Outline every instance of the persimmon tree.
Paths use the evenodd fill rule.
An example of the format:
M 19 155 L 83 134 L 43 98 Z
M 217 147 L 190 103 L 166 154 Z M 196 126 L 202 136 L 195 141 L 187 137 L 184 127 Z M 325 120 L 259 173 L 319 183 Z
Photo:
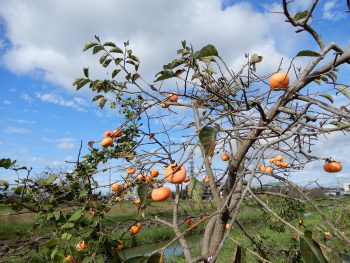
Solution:
M 350 113 L 346 99 L 350 99 L 349 85 L 336 80 L 341 65 L 350 63 L 350 52 L 334 43 L 326 43 L 312 26 L 310 22 L 318 1 L 314 1 L 310 9 L 292 15 L 288 8 L 289 2 L 282 0 L 283 12 L 287 23 L 296 28 L 296 33 L 310 34 L 318 46 L 318 50 L 300 50 L 283 71 L 278 64 L 274 73 L 259 76 L 256 71 L 265 54 L 246 54 L 246 63 L 237 72 L 230 69 L 213 45 L 208 45 L 197 50 L 183 40 L 176 57 L 157 73 L 155 80 L 149 82 L 139 73 L 140 60 L 130 48 L 127 41 L 122 47 L 112 42 L 104 42 L 96 35 L 94 41 L 86 44 L 83 51 L 91 50 L 108 73 L 108 79 L 93 79 L 87 67 L 83 69 L 83 76 L 73 83 L 77 90 L 84 88 L 96 93 L 92 101 L 98 101 L 100 108 L 108 106 L 123 115 L 123 122 L 118 125 L 118 130 L 109 132 L 101 142 L 96 138 L 88 143 L 90 154 L 76 158 L 74 171 L 65 173 L 61 182 L 57 182 L 57 176 L 52 174 L 45 180 L 38 181 L 26 176 L 18 180 L 19 185 L 15 190 L 16 196 L 10 200 L 3 196 L 3 200 L 38 214 L 37 227 L 49 224 L 54 227 L 53 236 L 40 249 L 51 261 L 74 260 L 81 262 L 118 262 L 122 260 L 118 253 L 123 243 L 123 236 L 129 232 L 135 236 L 144 219 L 143 214 L 152 203 L 152 192 L 174 181 L 173 217 L 171 221 L 157 216 L 149 220 L 169 226 L 174 230 L 175 238 L 169 244 L 178 240 L 183 248 L 186 262 L 216 262 L 233 225 L 237 225 L 254 245 L 249 249 L 245 249 L 234 239 L 231 247 L 236 250 L 233 262 L 242 262 L 246 251 L 253 254 L 260 262 L 268 262 L 273 249 L 257 237 L 247 232 L 246 227 L 237 221 L 244 202 L 253 202 L 266 212 L 275 229 L 289 229 L 295 236 L 295 249 L 288 259 L 298 263 L 301 254 L 305 262 L 330 262 L 329 257 L 347 253 L 346 249 L 337 252 L 330 243 L 322 243 L 309 231 L 302 231 L 303 219 L 295 226 L 291 221 L 302 216 L 305 205 L 309 205 L 319 213 L 323 220 L 328 234 L 345 247 L 350 245 L 349 230 L 338 224 L 339 220 L 330 219 L 305 192 L 303 188 L 288 179 L 288 175 L 303 168 L 310 162 L 322 160 L 326 163 L 325 171 L 337 172 L 342 168 L 329 156 L 319 156 L 313 153 L 312 148 L 323 135 L 340 132 L 347 133 L 350 126 Z M 139 220 L 129 224 L 121 235 L 107 230 L 104 223 L 105 215 L 114 203 L 130 197 L 132 192 L 138 195 Z M 211 213 L 195 212 L 187 218 L 188 228 L 179 227 L 185 222 L 180 216 L 180 193 L 187 192 L 187 199 L 201 203 L 202 189 L 199 181 L 205 180 L 208 184 L 215 209 Z M 113 185 L 113 193 L 103 198 L 94 176 L 104 169 L 102 165 L 113 160 L 124 171 L 121 181 Z M 186 239 L 186 233 L 200 225 L 205 225 L 201 252 L 195 256 Z M 267 178 L 278 180 L 284 185 L 279 192 L 270 191 L 263 187 L 261 181 Z M 163 257 L 160 251 L 149 257 L 140 257 L 137 262 L 162 262 Z M 197 171 L 192 174 L 186 192 L 184 179 L 190 176 L 189 163 L 195 156 Z M 154 199 L 161 201 L 168 197 L 169 191 L 163 189 Z M 303 67 L 296 66 L 300 57 L 307 58 L 307 64 Z M 158 177 L 157 170 L 173 170 Z M 181 175 L 180 181 L 174 178 L 187 168 L 186 176 Z M 68 254 L 72 257 L 65 259 Z

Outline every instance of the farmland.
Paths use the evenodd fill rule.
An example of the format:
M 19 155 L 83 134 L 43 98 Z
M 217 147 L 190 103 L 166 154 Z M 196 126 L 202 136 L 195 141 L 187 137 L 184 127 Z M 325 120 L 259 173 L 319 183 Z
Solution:
M 238 217 L 233 229 L 225 243 L 218 262 L 231 262 L 237 243 L 247 248 L 247 262 L 257 262 L 257 256 L 249 251 L 256 251 L 258 245 L 268 253 L 265 257 L 272 262 L 285 262 L 286 258 L 293 256 L 291 251 L 297 251 L 297 238 L 289 228 L 277 229 L 273 227 L 276 223 L 263 211 L 256 204 L 246 202 L 242 208 L 242 212 Z M 145 212 L 145 218 L 141 218 L 142 228 L 139 234 L 134 237 L 128 236 L 124 237 L 125 247 L 125 256 L 132 256 L 147 252 L 148 253 L 166 246 L 175 236 L 173 231 L 170 227 L 159 224 L 151 220 L 156 216 L 170 220 L 172 215 L 172 207 L 170 202 L 152 204 Z M 32 233 L 31 229 L 36 216 L 31 213 L 24 213 L 12 216 L 9 208 L 2 204 L 0 221 L 1 225 L 0 239 L 2 244 L 15 243 L 27 238 L 35 233 L 35 235 L 42 236 L 47 234 L 47 229 L 40 229 Z M 306 207 L 304 217 L 291 219 L 293 225 L 298 226 L 299 220 L 303 219 L 305 223 L 299 228 L 312 230 L 315 238 L 330 250 L 325 250 L 326 255 L 331 255 L 331 245 L 344 250 L 343 244 L 339 242 L 330 242 L 334 237 L 325 238 L 324 233 L 328 230 L 320 215 L 311 207 Z M 108 230 L 120 233 L 137 218 L 137 209 L 135 205 L 126 202 L 121 205 L 114 205 L 107 215 L 105 220 Z M 336 221 L 350 201 L 350 197 L 318 199 L 317 203 L 325 214 Z M 199 234 L 203 232 L 205 222 L 189 232 L 187 237 L 190 241 L 191 249 L 194 256 L 200 252 L 201 238 Z M 182 253 L 179 245 L 174 244 L 167 254 L 166 262 L 185 262 L 183 256 L 174 254 L 177 248 L 177 254 Z M 191 212 L 191 208 L 187 203 L 181 202 L 182 209 L 179 214 L 182 219 L 181 230 L 188 228 L 185 222 L 187 212 L 198 215 L 204 214 L 197 209 Z M 339 226 L 349 233 L 350 219 L 345 218 L 338 220 Z M 205 204 L 208 214 L 211 206 L 207 201 Z M 255 234 L 254 243 L 249 238 L 250 234 Z M 340 259 L 336 254 L 331 257 L 335 261 Z M 15 262 L 27 262 L 23 259 Z M 4 262 L 12 262 L 7 260 L 4 256 Z M 266 224 L 266 220 L 272 220 L 271 222 Z M 37 262 L 43 262 L 38 257 Z M 35 252 L 31 249 L 29 254 Z M 193 223 L 198 219 L 193 218 Z M 238 227 L 237 222 L 242 226 Z

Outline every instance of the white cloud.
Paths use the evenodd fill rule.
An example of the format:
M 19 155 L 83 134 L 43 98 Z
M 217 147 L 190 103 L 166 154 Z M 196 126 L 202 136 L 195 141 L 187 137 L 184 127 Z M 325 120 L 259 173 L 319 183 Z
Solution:
M 37 122 L 35 121 L 30 120 L 18 119 L 7 119 L 8 121 L 17 123 L 22 124 L 34 124 Z
M 43 93 L 36 92 L 36 96 L 42 101 L 47 102 L 66 107 L 69 107 L 79 111 L 86 111 L 85 107 L 89 104 L 83 99 L 82 98 L 74 97 L 73 100 L 66 100 L 61 96 L 57 94 L 51 93 L 47 93 L 41 94 Z
M 21 94 L 20 98 L 25 101 L 29 103 L 31 103 L 33 99 L 32 98 L 29 94 L 25 93 Z
M 222 11 L 222 1 L 216 0 L 192 0 L 166 1 L 152 0 L 139 2 L 135 0 L 125 1 L 120 0 L 110 1 L 106 0 L 100 2 L 79 0 L 73 1 L 63 0 L 50 3 L 40 0 L 33 0 L 29 2 L 24 0 L 13 1 L 9 0 L 3 0 L 0 15 L 5 21 L 7 37 L 12 44 L 3 57 L 4 64 L 14 72 L 25 74 L 38 73 L 50 82 L 71 89 L 74 78 L 82 76 L 81 67 L 88 66 L 101 77 L 105 77 L 102 69 L 97 70 L 97 57 L 81 52 L 82 46 L 85 42 L 92 40 L 94 34 L 99 34 L 102 40 L 114 40 L 121 46 L 123 41 L 130 40 L 131 46 L 141 59 L 141 70 L 149 81 L 153 80 L 155 75 L 165 63 L 177 56 L 176 51 L 180 46 L 180 41 L 186 39 L 197 48 L 209 43 L 216 45 L 221 55 L 231 66 L 240 65 L 246 52 L 259 52 L 267 59 L 259 65 L 262 72 L 275 70 L 281 58 L 290 55 L 283 51 L 291 52 L 298 48 L 298 44 L 304 46 L 299 36 L 295 34 L 292 27 L 284 22 L 283 16 L 254 10 L 249 3 L 236 3 Z M 285 50 L 278 50 L 277 45 L 280 41 L 284 44 Z M 298 5 L 304 2 L 300 0 Z M 293 48 L 288 50 L 288 46 Z
M 30 133 L 30 131 L 28 129 L 20 128 L 9 126 L 4 128 L 4 133 L 7 134 L 18 134 L 25 135 Z
M 10 105 L 13 103 L 9 100 L 4 100 L 3 103 L 5 105 Z
M 11 88 L 7 91 L 11 92 L 15 92 L 17 90 L 15 88 Z
M 57 147 L 60 149 L 71 149 L 75 147 L 74 140 L 75 139 L 69 138 L 61 138 L 63 139 L 59 139 L 58 142 Z
M 346 17 L 346 15 L 345 10 L 343 10 L 340 8 L 338 8 L 342 5 L 339 5 L 339 0 L 338 2 L 335 0 L 330 0 L 325 3 L 323 7 L 323 18 L 327 20 L 336 21 Z
M 56 139 L 46 137 L 42 137 L 41 140 L 45 142 L 52 143 L 56 144 L 57 148 L 62 149 L 71 149 L 75 147 L 75 140 L 73 138 L 67 137 Z

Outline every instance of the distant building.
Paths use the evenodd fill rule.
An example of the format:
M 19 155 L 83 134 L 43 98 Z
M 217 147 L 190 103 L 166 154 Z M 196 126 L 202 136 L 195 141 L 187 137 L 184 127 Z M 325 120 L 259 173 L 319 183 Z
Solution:
M 344 192 L 350 193 L 350 183 L 344 183 Z

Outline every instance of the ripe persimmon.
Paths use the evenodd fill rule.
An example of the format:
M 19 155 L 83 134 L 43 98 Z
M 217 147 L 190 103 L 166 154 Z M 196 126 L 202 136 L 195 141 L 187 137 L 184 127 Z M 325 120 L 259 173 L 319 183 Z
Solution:
M 133 235 L 137 234 L 139 232 L 140 228 L 139 226 L 135 225 L 133 225 L 129 230 L 130 234 Z
M 113 183 L 115 184 L 112 184 L 111 188 L 113 192 L 117 192 L 121 190 L 122 188 L 123 187 L 119 184 L 117 183 Z
M 186 176 L 184 180 L 185 184 L 186 183 L 190 181 L 190 178 Z
M 186 223 L 190 228 L 192 226 L 192 222 L 191 219 L 187 219 L 186 222 Z
M 124 198 L 122 197 L 116 197 L 115 201 L 118 202 L 123 202 Z
M 87 246 L 88 245 L 84 242 L 86 241 L 83 241 L 79 242 L 76 246 L 76 250 L 78 251 L 82 251 L 86 250 Z
M 170 105 L 166 103 L 162 103 L 159 105 L 163 108 L 168 108 L 169 106 Z
M 158 176 L 159 175 L 159 171 L 157 170 L 152 170 L 151 172 L 151 176 L 154 178 Z
M 134 201 L 134 204 L 137 205 L 141 204 L 141 202 L 140 198 L 136 198 Z
M 166 187 L 167 186 L 164 186 L 157 188 L 152 191 L 151 196 L 152 200 L 157 202 L 161 201 L 165 201 L 166 200 L 171 196 L 171 192 L 170 188 Z
M 186 176 L 186 170 L 184 166 L 180 166 L 177 164 L 171 164 L 166 168 L 165 172 L 165 176 L 167 181 L 174 184 L 179 184 L 183 182 Z
M 116 249 L 116 251 L 120 251 L 123 250 L 124 246 L 122 240 L 120 240 L 116 241 L 118 242 Z
M 227 161 L 230 160 L 230 155 L 226 153 L 224 154 L 223 154 L 221 158 L 223 161 Z
M 265 172 L 266 173 L 267 173 L 271 174 L 273 170 L 273 167 L 269 166 L 270 167 L 266 167 Z
M 226 225 L 226 229 L 229 229 L 230 225 L 228 222 Z M 232 225 L 231 229 L 234 229 L 234 225 Z
M 67 255 L 65 258 L 65 259 L 67 263 L 71 263 L 73 259 L 74 258 L 70 255 Z
M 134 159 L 134 155 L 132 154 L 125 157 L 125 159 L 129 161 L 133 160 Z
M 113 143 L 113 138 L 109 137 L 107 137 L 103 139 L 100 144 L 101 144 L 102 147 L 108 147 L 112 145 Z
M 266 167 L 263 165 L 259 165 L 258 167 L 259 171 L 264 172 L 266 172 Z
M 275 163 L 276 161 L 275 157 L 272 157 L 271 159 L 270 157 L 268 161 L 271 163 Z
M 280 71 L 280 72 L 273 74 L 270 79 L 270 88 L 274 90 L 286 89 L 289 85 L 289 78 L 287 73 Z
M 172 92 L 168 99 L 170 102 L 177 102 L 178 101 L 178 97 L 177 93 L 173 92 Z
M 203 181 L 206 183 L 209 183 L 209 178 L 207 177 L 205 177 Z
M 109 130 L 107 131 L 105 131 L 103 135 L 103 139 L 104 138 L 112 137 L 113 135 L 113 131 Z
M 114 131 L 112 135 L 112 138 L 116 138 L 120 136 L 122 134 L 122 130 L 118 129 L 114 130 Z
M 137 170 L 133 167 L 127 169 L 127 174 L 130 175 L 134 174 L 136 171 Z
M 152 181 L 152 177 L 150 176 L 146 176 L 145 179 L 146 184 L 148 184 Z
M 282 161 L 284 157 L 281 155 L 277 155 L 274 159 L 277 161 Z
M 338 172 L 342 170 L 342 166 L 340 162 L 332 161 L 328 162 L 326 162 L 323 167 L 325 171 L 331 173 Z

